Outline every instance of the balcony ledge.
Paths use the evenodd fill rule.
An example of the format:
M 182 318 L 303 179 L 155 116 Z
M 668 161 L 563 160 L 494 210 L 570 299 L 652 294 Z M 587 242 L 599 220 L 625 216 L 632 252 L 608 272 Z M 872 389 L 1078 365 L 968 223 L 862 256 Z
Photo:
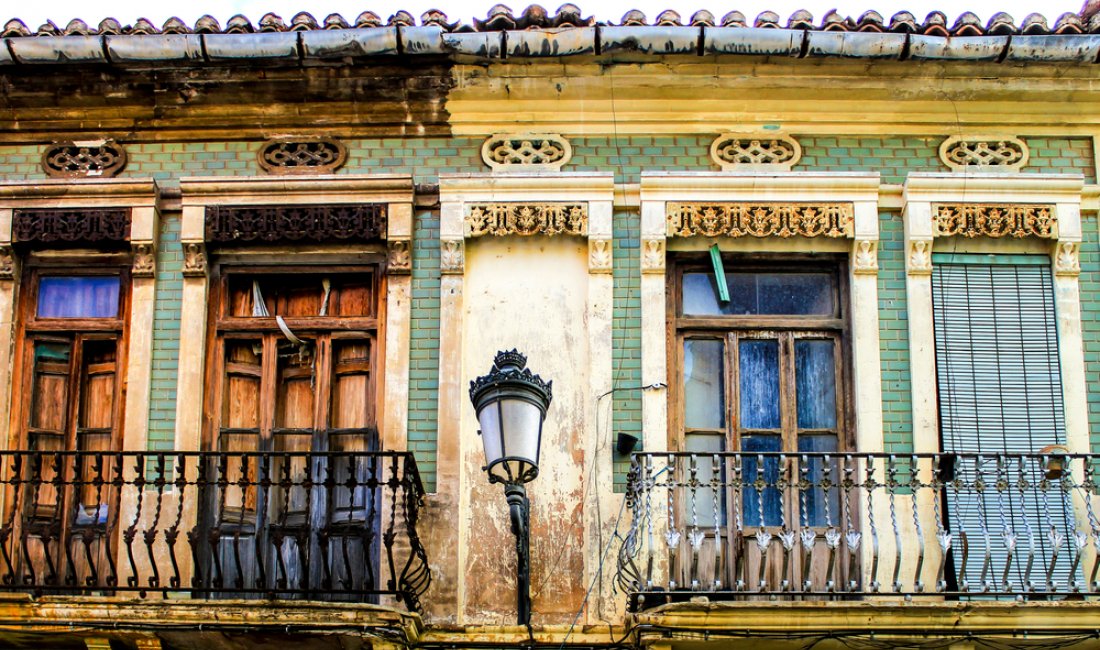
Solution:
M 815 601 L 791 602 L 774 601 L 673 603 L 628 616 L 628 629 L 634 629 L 644 637 L 652 631 L 670 631 L 714 635 L 723 631 L 735 631 L 736 636 L 759 640 L 763 636 L 784 634 L 803 637 L 815 635 L 881 635 L 918 638 L 1002 636 L 1027 633 L 1030 637 L 1083 635 L 1094 636 L 1100 633 L 1100 607 L 1092 600 L 1036 602 L 973 601 L 959 602 L 907 602 L 899 598 L 874 598 L 859 602 Z
M 31 597 L 25 594 L 2 594 L 0 598 L 0 646 L 7 647 L 6 642 L 47 634 L 51 643 L 57 641 L 59 633 L 76 639 L 108 636 L 119 639 L 157 637 L 190 647 L 208 647 L 212 635 L 255 636 L 294 635 L 295 648 L 311 648 L 308 638 L 313 635 L 319 639 L 317 647 L 332 647 L 321 638 L 337 636 L 384 638 L 400 646 L 414 642 L 424 632 L 420 615 L 381 605 L 310 601 L 153 599 L 59 596 Z

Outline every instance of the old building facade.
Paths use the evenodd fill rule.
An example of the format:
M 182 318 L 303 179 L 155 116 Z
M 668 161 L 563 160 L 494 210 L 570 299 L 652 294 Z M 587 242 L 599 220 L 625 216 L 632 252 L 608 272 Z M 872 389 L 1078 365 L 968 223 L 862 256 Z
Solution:
M 628 13 L 619 24 L 598 24 L 568 4 L 556 11 L 495 9 L 469 27 L 441 14 L 280 19 L 94 25 L 6 25 L 0 36 L 0 564 L 0 645 L 15 647 L 541 647 L 1088 646 L 1098 643 L 1100 408 L 1100 191 L 1098 184 L 1100 18 L 1091 7 L 1055 20 L 898 15 L 757 17 Z M 516 555 L 504 493 L 488 480 L 469 384 L 490 369 L 497 351 L 516 348 L 554 390 L 542 433 L 539 477 L 529 484 L 532 625 L 516 625 Z

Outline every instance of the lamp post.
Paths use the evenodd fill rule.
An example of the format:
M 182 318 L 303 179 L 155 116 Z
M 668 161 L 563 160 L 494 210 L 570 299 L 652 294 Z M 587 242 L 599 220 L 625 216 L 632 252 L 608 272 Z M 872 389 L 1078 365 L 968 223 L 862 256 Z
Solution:
M 529 503 L 524 485 L 537 477 L 543 422 L 552 397 L 551 390 L 552 382 L 545 381 L 526 367 L 526 356 L 514 350 L 497 352 L 492 368 L 488 374 L 471 381 L 470 397 L 479 421 L 485 456 L 485 467 L 489 482 L 503 484 L 510 513 L 512 531 L 516 538 L 517 560 L 517 612 L 518 624 L 530 626 Z

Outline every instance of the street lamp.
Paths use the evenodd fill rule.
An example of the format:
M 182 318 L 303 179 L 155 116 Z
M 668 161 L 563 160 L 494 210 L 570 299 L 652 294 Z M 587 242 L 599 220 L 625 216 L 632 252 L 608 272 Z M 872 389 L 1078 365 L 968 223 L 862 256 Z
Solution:
M 519 625 L 530 625 L 529 504 L 524 485 L 537 477 L 543 422 L 552 397 L 551 390 L 552 382 L 547 382 L 526 368 L 526 356 L 514 350 L 497 352 L 492 368 L 488 374 L 471 381 L 470 397 L 479 421 L 486 463 L 483 469 L 488 473 L 489 483 L 503 483 L 511 518 L 511 529 L 516 538 L 517 558 L 517 615 Z

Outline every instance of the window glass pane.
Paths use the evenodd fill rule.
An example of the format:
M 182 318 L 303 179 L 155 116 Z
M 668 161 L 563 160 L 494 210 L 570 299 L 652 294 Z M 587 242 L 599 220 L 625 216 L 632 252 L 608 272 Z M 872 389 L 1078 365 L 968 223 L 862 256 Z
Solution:
M 314 388 L 316 384 L 315 371 L 315 345 L 298 346 L 288 341 L 279 341 L 277 345 L 277 393 L 275 409 L 275 428 L 280 429 L 312 429 L 314 420 Z M 308 435 L 305 439 L 303 451 L 309 449 L 309 440 Z M 287 451 L 300 450 L 290 442 Z
M 326 275 L 305 273 L 289 275 L 239 273 L 230 276 L 227 315 L 234 317 L 309 317 L 324 316 L 353 317 L 370 316 L 373 312 L 373 279 L 369 272 Z
M 815 487 L 801 491 L 799 495 L 800 521 L 805 525 L 822 527 L 838 525 L 839 515 L 838 469 L 836 458 L 819 458 L 807 458 L 807 465 L 799 465 L 799 475 L 795 480 L 800 480 L 804 477 Z M 801 435 L 798 439 L 798 451 L 803 452 L 811 452 L 834 453 L 838 450 L 837 437 L 832 434 L 817 435 Z M 826 476 L 825 467 L 829 469 L 828 478 L 831 485 L 826 496 L 825 488 L 820 487 Z M 804 466 L 808 470 L 805 474 L 801 473 Z
M 781 494 L 775 486 L 779 478 L 779 463 L 777 457 L 766 458 L 761 466 L 756 456 L 746 455 L 743 459 L 742 468 L 743 474 L 742 479 L 748 486 L 762 479 L 767 487 L 760 491 L 750 487 L 743 490 L 742 510 L 744 525 L 749 526 L 778 526 L 781 520 Z M 779 435 L 769 434 L 744 435 L 741 440 L 741 452 L 779 452 L 781 448 L 781 439 Z
M 688 315 L 714 315 L 732 313 L 726 310 L 729 306 L 729 302 L 723 305 L 719 303 L 718 294 L 713 273 L 685 273 L 683 277 L 682 289 L 683 297 L 683 314 Z
M 39 279 L 37 316 L 41 318 L 106 318 L 118 316 L 120 284 L 120 278 L 116 276 L 46 276 Z
M 684 340 L 684 360 L 685 426 L 690 429 L 709 429 L 716 430 L 724 428 L 724 365 L 723 361 L 724 343 L 720 340 L 690 340 Z
M 222 420 L 222 428 L 241 429 L 259 429 L 259 412 L 260 389 L 262 374 L 262 347 L 259 340 L 249 341 L 226 341 L 225 348 L 226 355 L 224 397 Z M 235 450 L 239 448 L 231 446 L 227 450 Z
M 331 427 L 335 429 L 361 429 L 370 426 L 372 419 L 372 405 L 370 391 L 370 340 L 337 340 L 332 343 L 332 352 Z M 354 436 L 337 436 L 329 443 L 332 450 L 350 451 L 364 450 L 370 441 Z
M 836 384 L 834 354 L 834 341 L 830 339 L 820 340 L 803 339 L 795 341 L 795 360 L 797 407 L 797 426 L 801 429 L 835 429 L 837 424 L 836 411 Z
M 687 525 L 708 528 L 712 528 L 717 524 L 724 525 L 726 521 L 724 491 L 721 485 L 724 479 L 724 472 L 720 466 L 718 487 L 713 486 L 711 481 L 715 478 L 713 453 L 725 451 L 724 436 L 719 434 L 690 433 L 685 435 L 685 451 L 698 452 L 694 457 L 695 478 L 699 484 L 694 490 L 687 488 L 687 507 L 685 521 Z M 685 459 L 683 469 L 686 478 L 691 479 L 692 459 Z
M 46 430 L 60 436 L 65 430 L 66 409 L 68 402 L 68 388 L 70 372 L 71 343 L 37 341 L 34 348 L 34 374 L 32 390 L 32 402 L 30 418 L 30 426 L 34 429 Z M 55 446 L 35 444 L 33 448 L 53 450 Z M 61 443 L 59 437 L 54 442 Z
M 833 286 L 833 274 L 821 272 L 796 273 L 790 272 L 762 273 L 758 272 L 727 273 L 726 278 L 730 296 L 730 302 L 719 303 L 713 273 L 689 273 L 684 275 L 683 286 L 683 314 L 688 315 L 809 315 L 829 316 L 836 314 Z
M 113 419 L 117 365 L 116 354 L 116 342 L 112 340 L 91 340 L 84 343 L 79 425 L 83 429 L 107 429 L 98 436 L 88 435 L 88 439 L 81 444 L 81 450 L 103 451 L 109 449 Z
M 740 340 L 739 350 L 740 426 L 744 429 L 780 429 L 779 378 L 778 340 L 770 339 L 748 340 Z

